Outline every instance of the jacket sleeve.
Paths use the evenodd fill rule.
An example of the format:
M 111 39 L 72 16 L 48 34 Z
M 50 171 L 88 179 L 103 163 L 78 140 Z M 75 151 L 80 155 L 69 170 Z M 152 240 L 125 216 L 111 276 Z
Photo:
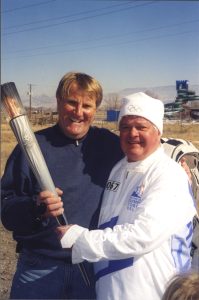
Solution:
M 30 233 L 33 229 L 35 224 L 35 202 L 33 199 L 37 192 L 36 183 L 34 176 L 29 168 L 26 160 L 19 146 L 16 147 L 10 156 L 7 162 L 4 173 L 2 177 L 1 184 L 1 217 L 2 223 L 6 229 L 15 232 L 22 234 Z
M 153 186 L 153 183 L 143 196 L 143 201 L 136 211 L 136 214 L 132 223 L 119 224 L 114 226 L 113 229 L 109 228 L 102 230 L 97 230 L 89 231 L 86 229 L 79 230 L 79 235 L 77 235 L 77 239 L 74 243 L 72 253 L 73 263 L 78 263 L 84 260 L 95 262 L 102 260 L 109 260 L 120 259 L 143 255 L 161 246 L 162 243 L 169 239 L 171 235 L 176 233 L 190 222 L 196 213 L 192 197 L 186 176 L 182 175 L 181 178 L 178 178 L 178 182 L 174 181 L 173 178 L 159 178 Z M 71 226 L 71 231 L 74 229 Z

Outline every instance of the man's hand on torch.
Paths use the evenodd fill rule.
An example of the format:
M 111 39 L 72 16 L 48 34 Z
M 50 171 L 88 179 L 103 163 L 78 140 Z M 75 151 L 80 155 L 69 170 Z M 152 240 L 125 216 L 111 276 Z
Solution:
M 56 228 L 56 232 L 60 240 L 61 240 L 64 235 L 71 227 L 72 226 L 74 225 L 66 225 L 64 226 L 60 226 Z
M 63 191 L 58 188 L 56 188 L 56 193 L 57 191 L 58 196 L 49 191 L 43 191 L 38 194 L 37 201 L 37 205 L 40 206 L 41 204 L 45 205 L 44 213 L 41 215 L 44 217 L 56 217 L 63 214 L 64 211 L 63 204 L 61 197 L 63 193 Z

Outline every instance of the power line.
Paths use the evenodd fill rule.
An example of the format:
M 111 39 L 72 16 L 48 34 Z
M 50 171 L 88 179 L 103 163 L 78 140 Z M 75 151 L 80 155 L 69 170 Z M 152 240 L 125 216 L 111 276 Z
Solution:
M 130 35 L 140 33 L 144 33 L 157 30 L 170 28 L 173 27 L 199 22 L 199 19 L 195 19 L 197 20 L 192 20 L 178 23 L 172 24 L 167 25 L 163 26 L 154 27 L 141 30 L 133 31 L 126 34 L 120 34 L 107 36 L 100 38 L 94 38 L 82 41 L 77 41 L 71 42 L 70 41 L 70 45 L 74 45 L 91 42 L 98 41 L 114 39 L 122 37 L 123 38 Z M 15 51 L 7 51 L 7 53 L 16 53 L 20 52 L 33 51 L 37 50 L 53 48 L 60 47 L 64 46 L 69 44 L 68 42 L 66 43 L 65 43 L 54 45 L 50 45 L 41 47 L 37 47 L 28 49 L 24 49 Z
M 77 13 L 72 14 L 63 16 L 59 16 L 55 18 L 50 18 L 38 21 L 31 22 L 22 24 L 17 24 L 13 26 L 5 27 L 4 30 L 20 27 L 24 26 L 37 24 L 41 23 L 45 23 L 45 22 L 58 20 L 62 19 L 69 18 L 94 12 L 104 10 L 111 8 L 115 8 L 116 7 L 121 6 L 132 3 L 133 2 L 129 1 L 128 2 L 104 7 L 103 8 L 95 9 L 84 11 Z M 137 0 L 132 1 L 135 2 L 139 0 Z
M 45 25 L 32 28 L 30 28 L 13 32 L 10 32 L 2 34 L 3 36 L 6 35 L 10 35 L 18 33 L 20 33 L 24 32 L 37 30 L 46 28 L 58 26 L 69 23 L 80 21 L 88 19 L 94 18 L 105 15 L 109 15 L 115 13 L 130 9 L 139 7 L 143 6 L 147 6 L 152 4 L 157 2 L 155 1 L 151 1 L 146 3 L 140 4 L 138 4 L 134 6 L 130 6 L 125 8 L 120 8 L 122 9 L 115 10 L 108 12 L 101 13 L 90 16 L 86 16 L 71 20 L 61 22 L 54 24 Z
M 39 2 L 41 3 L 36 3 L 28 5 L 15 8 L 5 10 L 0 13 L 2 14 L 8 13 L 18 10 L 25 9 L 30 7 L 39 6 L 49 3 L 57 1 L 58 0 L 47 0 L 49 1 Z
M 76 49 L 78 48 L 66 50 L 53 52 L 51 53 L 45 53 L 35 54 L 29 55 L 19 56 L 16 58 L 26 58 L 38 56 L 56 55 L 62 53 L 70 52 L 74 52 L 88 50 L 99 48 L 110 47 L 129 44 L 145 41 L 148 40 L 161 39 L 167 37 L 172 37 L 186 34 L 195 33 L 192 31 L 186 31 L 182 32 L 173 34 L 168 34 L 156 36 L 144 38 L 142 38 L 135 40 L 131 40 L 127 41 L 119 42 L 97 46 L 92 46 Z M 13 57 L 12 59 L 15 59 L 16 57 L 15 58 Z M 4 60 L 6 60 L 5 58 Z

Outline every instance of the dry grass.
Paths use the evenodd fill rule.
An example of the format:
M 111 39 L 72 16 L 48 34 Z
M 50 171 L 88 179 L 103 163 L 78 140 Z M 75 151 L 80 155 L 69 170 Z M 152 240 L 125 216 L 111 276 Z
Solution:
M 170 137 L 183 139 L 188 140 L 191 142 L 199 149 L 199 123 L 195 123 L 185 124 L 181 123 L 171 124 L 166 124 L 168 123 L 164 124 L 164 137 Z
M 9 155 L 13 149 L 16 144 L 16 141 L 13 133 L 10 128 L 7 124 L 2 124 L 1 127 L 1 173 L 2 175 L 5 165 L 5 163 Z

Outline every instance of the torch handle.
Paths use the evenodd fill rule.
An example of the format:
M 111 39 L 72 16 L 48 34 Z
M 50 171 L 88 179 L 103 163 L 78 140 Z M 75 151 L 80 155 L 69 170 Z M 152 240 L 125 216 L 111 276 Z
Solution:
M 65 215 L 63 212 L 63 214 L 56 217 L 57 221 L 60 226 L 68 225 L 68 223 Z

